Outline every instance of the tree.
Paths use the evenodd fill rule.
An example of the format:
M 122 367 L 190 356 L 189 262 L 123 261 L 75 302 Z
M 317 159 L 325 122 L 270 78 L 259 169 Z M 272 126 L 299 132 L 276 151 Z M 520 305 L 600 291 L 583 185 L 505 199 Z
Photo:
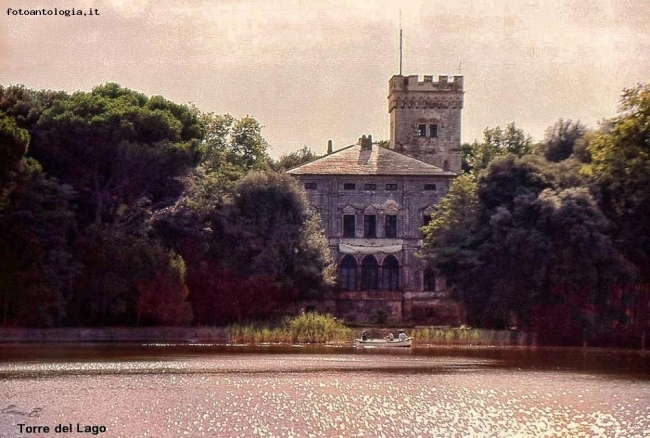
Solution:
M 155 284 L 168 288 L 161 292 L 170 296 L 182 295 L 182 288 L 178 284 L 178 274 L 167 265 L 169 258 L 167 250 L 145 232 L 137 232 L 120 223 L 110 225 L 104 224 L 88 226 L 77 239 L 77 256 L 84 266 L 84 270 L 76 284 L 75 293 L 70 306 L 70 322 L 75 325 L 97 325 L 101 326 L 118 324 L 125 325 L 138 324 L 138 314 L 157 321 L 165 320 L 156 309 L 160 302 L 149 296 L 139 304 L 138 300 L 143 289 L 146 293 L 152 292 L 151 287 Z M 156 274 L 160 274 L 160 283 L 156 283 Z M 160 299 L 167 302 L 167 298 Z M 152 313 L 148 313 L 153 308 Z
M 188 291 L 185 281 L 185 263 L 180 256 L 171 251 L 168 255 L 161 260 L 161 265 L 156 272 L 154 278 L 147 280 L 141 280 L 138 284 L 138 290 L 139 294 L 136 303 L 138 313 L 136 325 L 140 325 L 142 318 L 147 318 L 156 325 L 171 326 L 189 324 L 192 320 L 192 309 L 187 299 Z
M 472 175 L 464 174 L 454 180 L 447 195 L 437 204 L 428 224 L 423 227 L 424 241 L 420 255 L 426 258 L 428 264 L 440 273 L 445 273 L 449 282 L 453 284 L 461 281 L 464 274 L 464 270 L 476 263 L 475 252 L 472 247 L 476 238 L 475 234 L 478 223 L 479 208 L 476 179 Z
M 3 324 L 14 324 L 22 326 L 58 326 L 64 323 L 73 285 L 80 274 L 82 267 L 71 251 L 70 244 L 76 232 L 76 223 L 70 202 L 74 196 L 72 188 L 44 175 L 37 163 L 29 159 L 23 159 L 11 183 L 12 189 L 5 198 L 5 202 L 0 211 L 0 294 Z
M 512 122 L 506 126 L 505 131 L 498 126 L 494 128 L 486 128 L 483 132 L 484 137 L 481 143 L 475 141 L 470 145 L 463 145 L 463 169 L 476 175 L 482 170 L 487 168 L 490 163 L 496 158 L 510 153 L 520 157 L 529 154 L 533 151 L 533 145 L 532 138 L 527 135 Z
M 261 135 L 261 125 L 254 119 L 202 114 L 194 108 L 175 104 L 159 96 L 149 97 L 114 84 L 105 84 L 88 92 L 66 93 L 28 90 L 23 87 L 0 88 L 0 268 L 0 301 L 3 323 L 21 325 L 187 324 L 193 319 L 188 297 L 199 321 L 211 323 L 273 315 L 295 299 L 323 297 L 332 282 L 332 264 L 317 212 L 311 212 L 304 193 L 290 176 L 260 172 L 269 166 L 266 142 Z
M 65 320 L 72 284 L 82 268 L 70 251 L 70 243 L 76 231 L 76 223 L 71 204 L 75 194 L 71 187 L 45 175 L 37 161 L 26 157 L 30 136 L 27 130 L 19 127 L 14 117 L 6 115 L 3 110 L 0 114 L 0 241 L 0 300 L 2 312 L 2 323 L 33 326 L 59 326 Z M 0 103 L 4 108 L 11 109 L 7 102 L 12 93 L 0 87 Z M 25 92 L 20 88 L 11 90 Z
M 273 164 L 274 169 L 278 171 L 285 171 L 301 165 L 319 158 L 317 154 L 313 152 L 313 150 L 307 146 L 305 146 L 301 149 L 287 154 L 282 155 L 278 161 Z
M 289 175 L 272 172 L 252 172 L 236 186 L 232 202 L 210 215 L 210 227 L 209 248 L 197 262 L 191 264 L 188 270 L 188 285 L 194 313 L 201 322 L 221 323 L 244 318 L 268 316 L 272 312 L 278 312 L 297 299 L 320 298 L 327 294 L 333 281 L 331 255 L 317 215 L 311 211 L 305 193 Z
M 224 209 L 226 192 L 211 178 L 199 171 L 194 171 L 184 179 L 185 191 L 174 204 L 155 211 L 152 214 L 150 222 L 153 232 L 166 248 L 170 248 L 180 254 L 188 264 L 198 263 L 205 254 L 209 247 L 208 242 L 212 234 L 211 217 L 217 215 Z
M 560 165 L 546 162 L 541 157 L 527 156 L 520 158 L 509 155 L 495 160 L 474 184 L 471 176 L 459 177 L 433 214 L 431 223 L 425 229 L 425 243 L 422 253 L 432 268 L 445 275 L 467 307 L 470 323 L 490 327 L 503 327 L 512 324 L 536 328 L 549 339 L 566 330 L 580 340 L 583 330 L 594 330 L 605 327 L 620 316 L 608 307 L 609 294 L 616 285 L 625 284 L 631 280 L 629 264 L 613 245 L 609 234 L 611 225 L 587 188 L 564 187 L 565 183 L 573 179 L 558 177 Z M 571 316 L 568 325 L 548 324 L 555 310 Z M 577 341 L 575 337 L 564 341 Z
M 329 252 L 322 233 L 318 216 L 311 210 L 305 193 L 290 175 L 271 172 L 252 173 L 238 184 L 233 205 L 234 209 L 229 219 L 229 226 L 224 228 L 226 240 L 230 242 L 229 257 L 233 262 L 231 266 L 238 274 L 246 276 L 267 276 L 282 284 L 286 290 L 297 288 L 302 283 L 316 285 L 316 289 L 322 289 L 329 280 L 327 270 L 331 262 Z M 300 287 L 301 292 L 308 292 L 314 287 Z
M 296 298 L 295 291 L 287 291 L 271 278 L 267 276 L 260 276 L 244 277 L 229 268 L 220 267 L 221 261 L 207 258 L 202 261 L 200 265 L 192 269 L 188 278 L 188 285 L 195 321 L 201 324 L 224 324 L 246 320 L 271 317 L 279 312 L 286 303 Z
M 336 273 L 329 246 L 329 242 L 322 228 L 321 216 L 312 210 L 304 223 L 297 252 L 298 261 L 295 265 L 292 277 L 294 288 L 298 290 L 302 299 L 321 299 L 328 296 L 335 282 Z
M 610 298 L 615 288 L 632 282 L 634 276 L 632 266 L 614 246 L 610 236 L 611 224 L 598 206 L 596 201 L 586 187 L 552 191 L 547 189 L 537 197 L 539 212 L 536 228 L 550 243 L 549 259 L 545 268 L 548 279 L 540 289 L 540 297 L 532 313 L 538 332 L 569 340 L 573 337 L 580 339 L 582 332 L 596 332 L 610 329 L 613 322 L 622 321 L 624 317 L 618 308 L 610 307 Z M 569 314 L 571 319 L 565 320 L 563 325 L 556 320 L 552 326 L 548 324 L 557 312 Z
M 212 113 L 204 113 L 200 117 L 205 133 L 200 147 L 201 159 L 200 164 L 206 174 L 216 176 L 222 186 L 232 187 L 233 183 L 241 178 L 250 171 L 262 170 L 267 168 L 270 159 L 267 154 L 268 144 L 261 134 L 262 126 L 253 118 L 248 116 L 237 120 L 229 114 L 221 115 L 216 115 Z
M 543 159 L 532 155 L 522 158 L 518 158 L 513 155 L 505 155 L 493 161 L 486 172 L 479 177 L 478 195 L 481 201 L 484 214 L 493 214 L 497 208 L 504 206 L 509 209 L 513 207 L 515 199 L 519 196 L 529 194 L 537 195 L 546 188 L 558 186 L 558 176 L 553 167 L 548 165 Z
M 68 97 L 55 99 L 50 108 L 45 109 L 37 124 L 32 151 L 45 170 L 71 185 L 78 191 L 84 222 L 112 222 L 121 204 L 130 206 L 146 198 L 155 203 L 179 196 L 181 188 L 176 177 L 183 175 L 195 162 L 200 130 L 197 117 L 189 108 L 175 104 L 158 97 L 150 98 L 115 84 L 107 84 L 96 88 L 90 93 L 78 92 Z
M 30 139 L 29 133 L 24 129 L 19 128 L 14 119 L 0 112 L 0 186 L 9 179 L 9 172 L 15 170 L 27 152 L 28 146 Z
M 235 254 L 240 256 L 241 263 L 236 270 L 247 275 L 267 275 L 290 286 L 292 282 L 291 276 L 297 265 L 303 262 L 312 263 L 307 256 L 312 254 L 302 254 L 301 249 L 310 249 L 308 244 L 304 239 L 304 232 L 321 233 L 320 228 L 307 227 L 309 219 L 312 215 L 306 195 L 291 176 L 272 172 L 252 173 L 239 184 L 234 201 L 236 212 L 233 218 L 237 224 L 237 230 L 234 236 L 237 240 Z
M 650 229 L 647 225 L 647 219 L 650 215 L 650 84 L 640 84 L 635 87 L 624 90 L 622 97 L 618 116 L 604 122 L 596 133 L 588 138 L 588 149 L 593 161 L 582 170 L 591 177 L 599 190 L 601 208 L 615 225 L 614 237 L 617 247 L 637 266 L 640 281 L 647 283 L 650 279 Z
M 39 91 L 28 89 L 21 85 L 16 85 L 5 88 L 0 85 L 0 113 L 4 113 L 15 120 L 16 124 L 21 128 L 29 131 L 33 135 L 35 126 L 45 108 L 49 108 L 55 100 L 67 98 L 67 93 L 60 91 L 41 90 Z
M 607 303 L 612 286 L 630 281 L 629 266 L 613 246 L 608 233 L 609 223 L 586 188 L 558 189 L 547 188 L 536 196 L 531 193 L 517 196 L 512 208 L 500 207 L 490 217 L 489 238 L 478 247 L 485 271 L 492 273 L 491 293 L 486 310 L 504 319 L 514 315 L 519 322 L 536 328 L 539 333 L 554 337 L 565 331 L 565 339 L 581 339 L 582 331 L 610 327 L 613 315 L 608 312 Z M 559 308 L 566 308 L 572 318 L 561 327 L 548 325 L 548 317 Z
M 574 154 L 574 149 L 581 147 L 588 129 L 578 121 L 560 119 L 560 120 L 546 130 L 545 140 L 542 147 L 545 158 L 550 161 L 559 162 L 567 159 Z

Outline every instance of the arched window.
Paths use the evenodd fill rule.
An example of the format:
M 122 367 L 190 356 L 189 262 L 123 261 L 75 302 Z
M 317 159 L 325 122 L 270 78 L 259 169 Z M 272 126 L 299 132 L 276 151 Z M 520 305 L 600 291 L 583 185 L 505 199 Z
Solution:
M 423 284 L 424 290 L 425 291 L 435 291 L 436 289 L 436 277 L 435 272 L 431 269 L 430 268 L 425 270 L 423 274 L 424 280 Z
M 363 290 L 375 290 L 379 288 L 379 265 L 376 259 L 373 256 L 369 255 L 363 259 L 362 264 L 362 271 L 361 275 L 362 287 Z
M 351 255 L 347 255 L 343 257 L 340 267 L 339 285 L 341 289 L 351 291 L 356 290 L 357 276 L 357 263 L 355 258 Z
M 399 287 L 399 262 L 394 256 L 390 255 L 385 258 L 385 259 L 382 265 L 382 288 L 385 290 L 396 291 Z

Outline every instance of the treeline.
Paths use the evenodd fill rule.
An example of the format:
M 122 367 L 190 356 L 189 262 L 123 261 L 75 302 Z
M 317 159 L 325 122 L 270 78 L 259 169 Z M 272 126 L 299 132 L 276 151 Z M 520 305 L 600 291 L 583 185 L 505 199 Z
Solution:
M 516 327 L 538 331 L 541 342 L 559 344 L 610 336 L 638 336 L 650 327 L 650 297 L 648 285 L 650 281 L 650 185 L 650 85 L 639 85 L 623 92 L 618 114 L 591 131 L 579 122 L 561 120 L 548 129 L 544 141 L 538 144 L 513 124 L 484 130 L 484 139 L 463 146 L 463 175 L 455 180 L 447 197 L 440 202 L 425 232 L 425 244 L 421 253 L 431 268 L 444 275 L 455 294 L 467 306 L 469 322 L 475 326 L 493 328 Z
M 311 211 L 304 192 L 287 176 L 278 172 L 306 156 L 291 154 L 276 162 L 269 158 L 259 122 L 253 119 L 203 113 L 194 107 L 173 103 L 159 96 L 149 97 L 112 83 L 84 92 L 68 93 L 30 90 L 21 86 L 0 87 L 0 318 L 4 326 L 66 326 L 219 324 L 271 316 L 297 300 L 328 296 L 333 282 L 332 263 L 318 215 Z

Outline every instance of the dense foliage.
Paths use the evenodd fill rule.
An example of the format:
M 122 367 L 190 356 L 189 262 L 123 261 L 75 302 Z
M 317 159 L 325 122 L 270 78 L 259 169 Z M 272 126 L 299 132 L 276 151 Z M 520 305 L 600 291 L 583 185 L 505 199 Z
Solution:
M 30 90 L 20 86 L 0 87 L 0 296 L 2 324 L 24 326 L 101 325 L 182 325 L 192 323 L 224 324 L 231 321 L 273 315 L 300 298 L 327 295 L 332 280 L 329 251 L 321 231 L 319 218 L 310 212 L 303 192 L 291 178 L 273 172 L 261 126 L 255 119 L 202 113 L 193 107 L 176 104 L 159 96 L 149 97 L 114 84 L 105 84 L 87 92 L 66 93 Z
M 531 153 L 533 149 L 533 142 L 531 137 L 525 134 L 523 130 L 517 128 L 514 123 L 509 123 L 504 130 L 498 126 L 494 128 L 487 128 L 483 131 L 484 137 L 482 142 L 475 141 L 471 144 L 467 144 L 463 145 L 463 152 L 462 167 L 465 172 L 476 174 L 487 167 L 495 158 L 507 154 L 513 154 L 520 157 L 527 154 Z
M 327 297 L 333 282 L 333 266 L 318 215 L 311 211 L 302 188 L 281 171 L 317 158 L 307 146 L 274 162 L 269 157 L 261 126 L 254 118 L 202 113 L 194 107 L 173 103 L 159 96 L 148 97 L 113 83 L 85 92 L 34 91 L 20 86 L 0 87 L 0 313 L 4 326 L 223 324 L 276 316 L 298 300 Z M 650 268 L 650 106 L 650 85 L 640 85 L 623 91 L 619 114 L 591 131 L 578 122 L 559 119 L 539 145 L 515 125 L 485 129 L 483 141 L 463 145 L 463 174 L 457 178 L 431 218 L 421 254 L 432 269 L 445 276 L 455 295 L 465 303 L 471 325 L 493 328 L 514 326 L 534 329 L 549 342 L 577 342 L 585 336 L 616 330 L 650 330 L 650 323 L 639 284 L 647 284 Z
M 274 164 L 274 168 L 280 171 L 285 171 L 297 167 L 301 165 L 319 158 L 319 156 L 310 148 L 305 145 L 302 149 L 286 154 L 282 155 L 278 161 Z
M 637 267 L 640 278 L 645 283 L 650 282 L 650 228 L 647 221 L 650 216 L 650 85 L 639 85 L 624 91 L 618 116 L 603 123 L 601 129 L 589 138 L 587 149 L 591 157 L 591 163 L 584 169 L 586 174 L 592 177 L 600 192 L 600 201 L 603 211 L 615 225 L 614 236 L 617 245 Z
M 421 254 L 432 268 L 446 277 L 456 296 L 466 304 L 470 324 L 486 327 L 519 327 L 536 329 L 543 342 L 562 343 L 579 342 L 584 336 L 605 333 L 614 328 L 648 330 L 648 318 L 633 321 L 630 316 L 641 303 L 637 281 L 646 282 L 650 250 L 647 220 L 650 209 L 650 86 L 640 85 L 624 92 L 619 116 L 603 123 L 597 131 L 590 132 L 579 122 L 561 120 L 547 130 L 546 140 L 537 146 L 511 124 L 506 130 L 486 128 L 484 141 L 464 146 L 464 168 L 466 173 L 455 180 L 447 196 L 438 205 L 428 226 L 423 229 L 426 237 Z

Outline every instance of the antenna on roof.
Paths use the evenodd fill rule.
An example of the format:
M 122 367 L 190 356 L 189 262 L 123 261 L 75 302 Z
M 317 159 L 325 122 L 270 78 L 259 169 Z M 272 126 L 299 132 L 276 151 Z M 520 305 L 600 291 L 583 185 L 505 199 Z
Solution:
M 402 12 L 400 8 L 399 13 L 399 65 L 399 74 L 401 77 L 402 73 L 402 66 L 403 50 L 403 46 L 402 42 L 403 40 L 402 19 Z

